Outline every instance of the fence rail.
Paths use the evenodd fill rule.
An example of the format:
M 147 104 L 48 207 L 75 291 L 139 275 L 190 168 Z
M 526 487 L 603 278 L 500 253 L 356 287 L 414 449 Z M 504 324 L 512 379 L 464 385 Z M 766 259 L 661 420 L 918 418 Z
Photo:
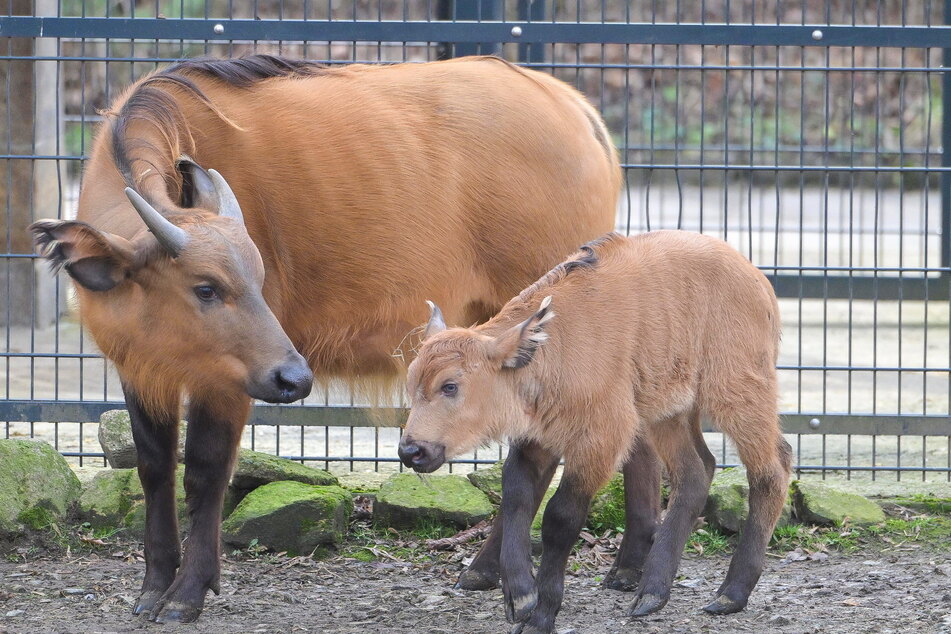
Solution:
M 951 478 L 951 71 L 951 3 L 823 0 L 790 7 L 780 2 L 741 1 L 639 6 L 617 0 L 583 3 L 476 0 L 394 2 L 278 0 L 233 3 L 222 0 L 35 0 L 14 0 L 0 22 L 0 89 L 5 90 L 5 107 L 0 116 L 0 198 L 6 211 L 0 239 L 0 419 L 6 436 L 49 437 L 70 458 L 99 461 L 95 422 L 103 411 L 124 406 L 116 376 L 63 308 L 69 292 L 62 280 L 50 282 L 25 239 L 25 226 L 34 218 L 72 215 L 99 110 L 135 79 L 162 64 L 187 56 L 267 52 L 306 57 L 329 64 L 426 61 L 466 53 L 491 52 L 552 74 L 578 87 L 600 108 L 619 148 L 626 179 L 616 225 L 625 234 L 668 227 L 719 234 L 766 272 L 780 296 L 785 335 L 779 367 L 784 428 L 797 452 L 798 468 L 857 477 Z M 339 468 L 397 468 L 393 447 L 404 411 L 381 420 L 343 386 L 327 386 L 298 406 L 255 406 L 245 440 L 247 446 Z M 492 447 L 459 459 L 456 468 L 496 461 L 505 448 Z M 721 435 L 705 430 L 723 465 L 737 460 Z

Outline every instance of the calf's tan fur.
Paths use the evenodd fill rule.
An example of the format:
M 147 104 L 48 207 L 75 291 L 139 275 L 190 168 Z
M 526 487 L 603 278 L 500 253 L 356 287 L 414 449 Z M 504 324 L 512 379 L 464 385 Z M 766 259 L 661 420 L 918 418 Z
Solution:
M 719 239 L 686 232 L 661 231 L 632 238 L 611 234 L 592 243 L 519 294 L 486 324 L 472 328 L 444 329 L 436 308 L 418 357 L 410 366 L 408 383 L 413 405 L 400 450 L 404 462 L 420 471 L 432 471 L 445 460 L 491 440 L 509 440 L 521 466 L 507 466 L 503 476 L 502 579 L 507 615 L 527 631 L 551 631 L 561 599 L 564 564 L 583 522 L 590 498 L 618 467 L 625 471 L 630 516 L 645 509 L 631 508 L 631 499 L 658 500 L 653 455 L 659 455 L 671 479 L 672 497 L 664 524 L 654 533 L 655 510 L 646 509 L 648 529 L 624 539 L 641 539 L 642 558 L 631 565 L 643 569 L 631 614 L 642 616 L 665 605 L 683 546 L 706 496 L 715 463 L 701 436 L 700 420 L 704 417 L 733 440 L 748 471 L 751 488 L 750 515 L 726 579 L 707 610 L 716 614 L 742 610 L 761 571 L 766 542 L 782 509 L 790 472 L 790 452 L 778 425 L 776 365 L 780 328 L 776 299 L 768 280 L 745 258 Z M 531 577 L 527 527 L 538 501 L 537 482 L 563 456 L 565 475 L 545 514 L 543 528 L 544 553 L 536 584 Z M 653 489 L 630 495 L 638 486 Z

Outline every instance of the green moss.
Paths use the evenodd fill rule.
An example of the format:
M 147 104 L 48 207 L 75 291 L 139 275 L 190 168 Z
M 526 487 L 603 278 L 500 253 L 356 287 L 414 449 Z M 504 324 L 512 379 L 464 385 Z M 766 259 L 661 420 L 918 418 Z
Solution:
M 17 519 L 26 526 L 34 530 L 41 530 L 50 527 L 54 522 L 54 514 L 48 509 L 40 507 L 33 507 L 22 512 L 18 515 Z
M 339 484 L 336 477 L 328 472 L 312 468 L 296 462 L 268 454 L 242 449 L 239 454 L 232 480 L 233 487 L 240 490 L 249 491 L 271 482 L 292 481 L 321 486 L 334 486 Z
M 862 526 L 877 524 L 886 520 L 882 508 L 863 497 L 827 484 L 799 480 L 792 483 L 796 513 L 799 520 L 808 523 L 839 526 L 847 522 L 851 525 Z
M 458 476 L 429 476 L 422 478 L 413 474 L 396 474 L 381 487 L 374 506 L 374 525 L 383 527 L 410 528 L 422 525 L 426 522 L 463 527 L 471 525 L 489 517 L 495 509 L 485 494 L 476 488 L 465 478 Z
M 223 537 L 230 543 L 243 547 L 253 542 L 276 551 L 283 551 L 293 554 L 307 554 L 313 551 L 318 545 L 339 542 L 343 539 L 352 509 L 351 493 L 339 487 L 310 485 L 294 481 L 283 481 L 268 484 L 256 489 L 246 496 L 222 525 Z
M 891 501 L 902 506 L 921 511 L 934 514 L 951 514 L 951 498 L 938 497 L 932 494 L 917 494 L 912 496 L 895 498 Z
M 1 439 L 0 444 L 0 538 L 14 536 L 37 526 L 45 527 L 64 518 L 72 511 L 81 491 L 79 480 L 61 455 L 48 443 L 16 439 Z M 41 517 L 36 508 L 43 508 L 48 517 Z M 29 521 L 21 521 L 21 516 Z
M 609 529 L 617 531 L 623 531 L 625 526 L 625 509 L 623 475 L 615 474 L 611 479 L 594 497 L 588 517 L 588 526 L 596 532 L 602 532 Z

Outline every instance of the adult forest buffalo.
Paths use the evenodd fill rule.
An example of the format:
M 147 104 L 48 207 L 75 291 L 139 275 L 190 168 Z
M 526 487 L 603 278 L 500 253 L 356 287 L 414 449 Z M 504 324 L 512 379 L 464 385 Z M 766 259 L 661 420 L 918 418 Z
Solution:
M 308 62 L 261 55 L 237 59 L 183 61 L 138 81 L 115 101 L 99 131 L 85 173 L 76 221 L 41 220 L 32 226 L 38 251 L 75 280 L 82 322 L 120 374 L 138 451 L 138 470 L 146 496 L 146 575 L 134 610 L 161 622 L 187 622 L 198 618 L 207 590 L 219 591 L 220 509 L 252 398 L 287 403 L 308 395 L 314 377 L 394 377 L 401 369 L 390 356 L 409 329 L 425 321 L 425 299 L 437 300 L 451 322 L 469 324 L 489 318 L 514 294 L 586 241 L 612 228 L 620 177 L 617 156 L 601 118 L 579 93 L 547 75 L 521 69 L 494 57 L 422 64 L 328 67 Z M 176 521 L 174 483 L 178 421 L 184 401 L 188 420 L 185 485 L 191 527 L 183 555 Z

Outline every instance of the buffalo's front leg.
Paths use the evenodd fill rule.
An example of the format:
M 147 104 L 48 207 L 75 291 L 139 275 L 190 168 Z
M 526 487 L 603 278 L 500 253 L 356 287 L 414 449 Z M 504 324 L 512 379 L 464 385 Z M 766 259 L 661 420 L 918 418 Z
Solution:
M 566 473 L 544 512 L 542 531 L 543 552 L 537 580 L 537 605 L 525 622 L 514 631 L 523 634 L 549 633 L 553 631 L 555 618 L 561 606 L 564 592 L 564 574 L 568 557 L 586 519 L 591 499 L 596 488 L 591 486 L 592 479 L 582 478 L 573 473 L 568 473 L 566 467 Z
M 137 395 L 129 386 L 122 385 L 130 418 L 133 437 L 137 452 L 137 470 L 144 492 L 146 520 L 145 535 L 145 550 L 146 572 L 140 595 L 133 609 L 135 614 L 150 612 L 174 580 L 181 558 L 175 495 L 175 474 L 177 462 L 178 420 L 178 399 L 160 408 L 162 413 L 147 411 Z
M 548 471 L 553 470 L 552 463 L 557 466 L 558 459 L 534 444 L 529 451 L 524 446 L 512 447 L 503 468 L 503 493 L 499 519 L 494 525 L 502 527 L 501 541 L 500 568 L 507 620 L 513 623 L 521 622 L 531 614 L 537 602 L 537 594 L 532 573 L 531 544 L 530 539 L 531 525 L 538 505 L 535 501 L 537 484 Z
M 220 559 L 220 527 L 223 498 L 231 475 L 243 425 L 249 412 L 250 402 L 245 396 L 213 402 L 194 402 L 189 406 L 185 456 L 185 491 L 190 523 L 189 535 L 185 545 L 183 561 L 176 578 L 161 600 L 155 620 L 159 622 L 191 622 L 198 618 L 208 589 L 219 593 Z
M 489 535 L 471 564 L 460 576 L 455 588 L 467 590 L 486 590 L 498 587 L 500 576 L 500 556 L 502 545 L 504 507 L 496 517 Z M 525 466 L 518 468 L 519 477 L 526 478 L 531 482 L 532 489 L 531 508 L 524 507 L 533 519 L 558 465 L 558 458 L 552 455 L 534 442 L 526 442 L 519 446 L 512 447 L 506 461 L 514 460 Z

